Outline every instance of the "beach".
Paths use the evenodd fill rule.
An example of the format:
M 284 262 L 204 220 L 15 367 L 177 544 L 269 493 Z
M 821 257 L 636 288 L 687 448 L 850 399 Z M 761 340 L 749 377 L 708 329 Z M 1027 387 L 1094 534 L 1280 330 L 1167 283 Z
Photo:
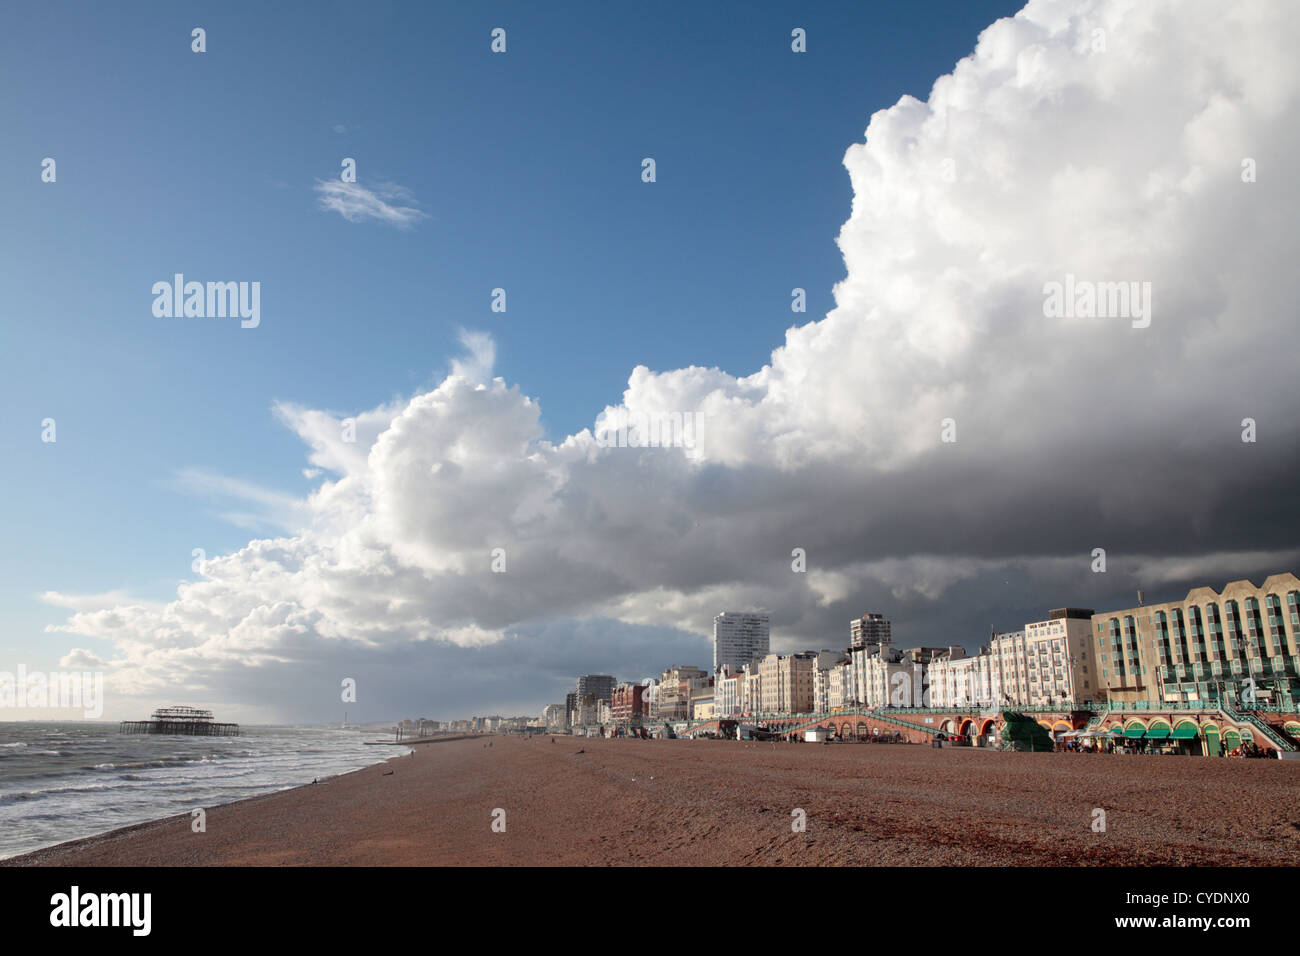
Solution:
M 740 742 L 490 736 L 418 744 L 411 754 L 298 788 L 205 809 L 206 832 L 194 832 L 187 813 L 2 860 L 0 865 L 124 866 L 439 865 L 537 866 L 550 865 L 1177 865 L 1290 866 L 1300 859 L 1300 811 L 1295 803 L 1300 763 L 1181 757 L 1002 753 L 884 744 L 834 745 Z

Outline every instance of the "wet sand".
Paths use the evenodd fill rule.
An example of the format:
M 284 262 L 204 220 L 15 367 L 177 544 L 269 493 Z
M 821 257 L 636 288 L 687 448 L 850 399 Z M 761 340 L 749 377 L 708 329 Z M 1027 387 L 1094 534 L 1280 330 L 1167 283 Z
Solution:
M 193 833 L 189 815 L 131 827 L 1 861 L 0 865 L 147 866 L 246 865 L 1166 865 L 1293 866 L 1300 861 L 1300 762 L 1166 757 L 1000 753 L 881 744 L 835 745 L 664 740 L 526 739 L 499 736 L 439 742 L 366 769 L 312 785 L 207 809 L 205 833 Z M 791 831 L 796 808 L 806 812 L 806 831 Z M 505 810 L 505 833 L 492 831 L 495 809 Z M 1097 808 L 1105 811 L 1106 832 L 1093 832 Z

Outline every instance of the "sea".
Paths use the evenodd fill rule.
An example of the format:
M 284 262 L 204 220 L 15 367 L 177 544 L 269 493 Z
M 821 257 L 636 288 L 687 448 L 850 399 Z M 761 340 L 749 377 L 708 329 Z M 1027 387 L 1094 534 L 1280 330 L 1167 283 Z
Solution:
M 117 723 L 82 722 L 0 722 L 0 859 L 126 826 L 309 783 L 410 752 L 408 747 L 366 746 L 365 739 L 382 739 L 381 734 L 316 727 L 243 726 L 239 737 L 202 737 L 119 734 Z

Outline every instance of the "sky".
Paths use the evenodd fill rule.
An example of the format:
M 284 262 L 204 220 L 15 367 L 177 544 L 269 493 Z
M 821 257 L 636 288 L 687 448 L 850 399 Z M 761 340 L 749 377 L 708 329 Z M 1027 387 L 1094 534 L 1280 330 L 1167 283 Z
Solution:
M 707 665 L 712 617 L 721 610 L 769 610 L 776 650 L 844 647 L 851 617 L 882 611 L 901 646 L 969 646 L 1066 605 L 1106 609 L 1180 597 L 1191 587 L 1297 569 L 1297 427 L 1295 218 L 1300 16 L 1289 4 L 1156 0 L 943 3 L 477 4 L 9 4 L 0 16 L 0 215 L 0 388 L 5 495 L 0 496 L 0 670 L 102 670 L 111 720 L 182 702 L 250 723 L 538 713 L 587 672 L 638 680 L 678 664 Z M 258 319 L 157 315 L 155 284 L 185 281 L 259 283 Z M 1048 288 L 1136 282 L 1130 310 L 1050 309 Z M 695 424 L 674 447 L 610 447 L 611 427 L 673 419 Z

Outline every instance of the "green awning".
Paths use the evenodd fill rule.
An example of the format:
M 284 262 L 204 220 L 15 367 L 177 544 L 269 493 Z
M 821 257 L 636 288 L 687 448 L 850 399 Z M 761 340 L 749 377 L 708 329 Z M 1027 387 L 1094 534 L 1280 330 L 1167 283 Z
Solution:
M 1134 724 L 1127 728 L 1124 732 L 1125 737 L 1136 739 L 1142 737 L 1147 731 L 1139 724 Z
M 1196 725 L 1191 723 L 1183 723 L 1175 727 L 1172 734 L 1172 738 L 1180 740 L 1195 739 L 1198 735 L 1198 729 Z
M 1145 739 L 1166 739 L 1170 737 L 1170 728 L 1165 724 L 1159 724 L 1149 729 L 1145 735 Z

